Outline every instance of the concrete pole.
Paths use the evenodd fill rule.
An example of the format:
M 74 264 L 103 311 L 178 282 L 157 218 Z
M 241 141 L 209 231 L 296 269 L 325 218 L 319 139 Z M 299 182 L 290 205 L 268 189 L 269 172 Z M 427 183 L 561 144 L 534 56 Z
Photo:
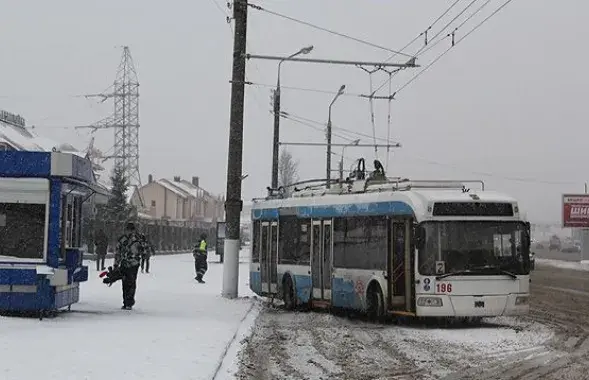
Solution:
M 225 205 L 226 219 L 226 232 L 222 295 L 226 298 L 236 298 L 238 294 L 240 237 L 240 217 L 242 206 L 241 194 L 242 178 L 243 125 L 244 107 L 245 74 L 246 66 L 245 62 L 248 0 L 241 0 L 233 3 L 235 26 L 233 57 L 231 100 L 230 127 L 228 155 L 227 186 L 227 193 Z
M 343 94 L 345 89 L 345 85 L 342 85 L 335 96 L 331 103 L 330 103 L 328 112 L 327 133 L 326 139 L 327 141 L 326 166 L 326 188 L 329 189 L 331 188 L 331 158 L 332 150 L 331 152 L 332 144 L 332 131 L 331 114 L 331 110 L 333 105 L 338 98 Z

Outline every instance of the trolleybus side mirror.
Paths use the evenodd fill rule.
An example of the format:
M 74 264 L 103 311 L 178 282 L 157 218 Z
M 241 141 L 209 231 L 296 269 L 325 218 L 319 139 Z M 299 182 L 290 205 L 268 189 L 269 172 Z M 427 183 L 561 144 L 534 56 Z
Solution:
M 531 226 L 530 222 L 525 222 L 525 227 L 524 236 L 526 247 L 531 248 Z

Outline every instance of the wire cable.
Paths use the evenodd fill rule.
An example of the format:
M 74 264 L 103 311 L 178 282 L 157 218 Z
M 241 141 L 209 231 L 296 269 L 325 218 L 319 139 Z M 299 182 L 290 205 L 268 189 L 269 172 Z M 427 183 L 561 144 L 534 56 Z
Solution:
M 556 181 L 549 181 L 532 178 L 521 177 L 513 176 L 508 176 L 502 175 L 495 173 L 478 171 L 474 171 L 470 169 L 458 166 L 452 164 L 442 163 L 437 161 L 433 161 L 419 157 L 407 155 L 408 158 L 424 162 L 424 163 L 432 165 L 447 167 L 477 175 L 496 178 L 516 182 L 529 183 L 551 185 L 578 185 L 578 182 Z
M 441 15 L 434 20 L 426 30 L 422 32 L 405 45 L 400 51 L 403 51 L 410 46 L 416 41 L 420 38 L 425 35 L 427 40 L 427 32 L 432 29 L 434 25 L 438 22 L 455 7 L 460 0 L 455 0 Z M 389 77 L 389 79 L 384 81 L 381 85 L 379 85 L 375 91 L 375 93 L 379 91 L 386 86 L 388 81 L 391 81 L 398 72 Z M 387 58 L 385 62 L 389 61 L 397 55 L 393 54 Z
M 431 41 L 433 41 L 441 34 L 455 21 L 478 0 L 473 0 L 460 12 L 450 21 L 440 30 L 432 37 Z M 424 44 L 415 54 L 415 56 L 419 55 L 421 51 L 427 47 L 427 44 Z
M 337 129 L 341 133 L 345 133 L 356 136 L 372 139 L 373 137 L 367 134 L 351 130 L 336 126 L 332 126 L 333 129 Z M 300 116 L 288 113 L 282 113 L 288 116 L 294 121 L 296 121 L 292 119 L 297 119 L 324 127 L 327 125 L 321 122 L 310 119 Z M 395 141 L 389 140 L 384 138 L 376 137 L 376 140 L 385 142 L 392 145 L 397 143 Z
M 310 88 L 295 87 L 289 86 L 285 86 L 281 85 L 281 90 L 285 89 L 289 90 L 300 91 L 320 93 L 325 94 L 335 95 L 338 93 L 331 90 L 326 90 Z M 247 85 L 254 86 L 272 88 L 276 87 L 275 83 L 274 85 L 252 82 L 248 82 L 244 83 Z M 368 96 L 364 94 L 344 92 L 341 96 L 355 97 L 359 97 L 363 98 Z
M 248 5 L 254 9 L 265 12 L 269 14 L 289 20 L 309 27 L 341 37 L 347 39 L 375 48 L 387 51 L 392 53 L 399 54 L 409 57 L 413 57 L 410 55 L 378 45 L 349 35 L 331 30 L 311 23 L 306 21 L 301 20 L 273 11 L 254 4 L 248 3 Z
M 485 6 L 489 4 L 492 0 L 488 0 L 484 3 L 478 8 L 468 17 L 460 24 L 450 33 L 449 33 L 444 37 L 440 39 L 433 44 L 429 44 L 427 48 L 422 50 L 419 54 L 421 56 L 447 38 L 450 37 L 470 20 L 480 12 Z
M 454 42 L 455 43 L 443 52 L 430 63 L 408 81 L 393 93 L 396 95 L 412 83 L 429 69 L 453 48 L 470 35 L 474 32 L 506 6 L 514 0 L 506 0 L 501 6 L 488 16 L 479 23 L 463 36 Z
M 419 34 L 405 45 L 405 46 L 398 51 L 402 52 L 407 48 L 410 46 L 420 38 L 426 34 L 428 30 L 429 30 L 448 13 L 460 0 L 455 0 L 453 4 L 452 4 L 437 18 L 433 21 L 427 29 Z M 386 59 L 385 62 L 388 62 L 396 56 L 399 54 L 395 53 L 394 53 Z
M 216 0 L 211 0 L 211 2 L 215 5 L 217 9 L 227 17 L 229 17 L 229 15 L 221 6 Z
M 308 127 L 320 132 L 324 134 L 325 133 L 325 129 L 324 128 L 320 128 L 310 123 L 299 120 L 294 119 L 296 118 L 291 118 L 289 115 L 281 114 L 282 119 L 283 118 Z M 332 135 L 340 138 L 350 142 L 354 140 L 348 137 L 334 133 L 332 133 Z

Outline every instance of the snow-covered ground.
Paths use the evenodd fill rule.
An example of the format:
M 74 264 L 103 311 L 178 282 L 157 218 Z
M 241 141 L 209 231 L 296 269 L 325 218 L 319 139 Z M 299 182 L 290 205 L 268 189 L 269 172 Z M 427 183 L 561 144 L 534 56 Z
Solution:
M 585 261 L 578 262 L 564 261 L 560 260 L 544 259 L 538 259 L 534 260 L 541 265 L 547 265 L 558 268 L 565 269 L 569 269 L 581 271 L 589 271 L 589 261 L 585 260 Z
M 6 317 L 0 318 L 0 378 L 8 380 L 27 379 L 70 379 L 74 380 L 91 379 L 230 379 L 237 368 L 235 362 L 240 342 L 253 324 L 258 310 L 250 298 L 251 294 L 246 284 L 248 280 L 248 266 L 240 263 L 239 300 L 228 300 L 221 297 L 223 264 L 211 261 L 205 278 L 206 284 L 198 284 L 194 279 L 194 263 L 191 253 L 173 256 L 156 256 L 152 258 L 152 274 L 139 274 L 135 308 L 131 311 L 120 310 L 122 301 L 120 281 L 109 288 L 101 282 L 92 262 L 88 262 L 91 278 L 81 287 L 81 302 L 73 306 L 71 312 L 61 313 L 57 318 L 44 320 Z M 218 260 L 213 253 L 209 260 Z
M 320 313 L 305 313 L 266 309 L 260 315 L 241 357 L 242 364 L 239 374 L 240 379 L 270 380 L 277 379 L 348 379 L 353 380 L 376 379 L 438 379 L 455 376 L 466 370 L 480 371 L 488 366 L 506 362 L 514 363 L 535 358 L 539 360 L 554 354 L 548 344 L 553 335 L 552 329 L 538 323 L 504 317 L 487 319 L 481 327 L 427 327 L 403 325 L 399 326 L 367 323 L 359 320 Z M 479 376 L 464 377 L 475 380 Z

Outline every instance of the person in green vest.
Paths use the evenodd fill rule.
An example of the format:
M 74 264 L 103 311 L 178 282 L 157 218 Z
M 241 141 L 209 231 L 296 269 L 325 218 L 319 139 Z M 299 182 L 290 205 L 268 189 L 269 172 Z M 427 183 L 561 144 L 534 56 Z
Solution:
M 196 275 L 195 279 L 200 283 L 205 283 L 203 277 L 206 272 L 208 268 L 207 259 L 207 254 L 208 244 L 206 240 L 207 237 L 206 234 L 202 234 L 201 239 L 197 246 L 193 249 L 193 254 L 195 261 L 195 267 Z

